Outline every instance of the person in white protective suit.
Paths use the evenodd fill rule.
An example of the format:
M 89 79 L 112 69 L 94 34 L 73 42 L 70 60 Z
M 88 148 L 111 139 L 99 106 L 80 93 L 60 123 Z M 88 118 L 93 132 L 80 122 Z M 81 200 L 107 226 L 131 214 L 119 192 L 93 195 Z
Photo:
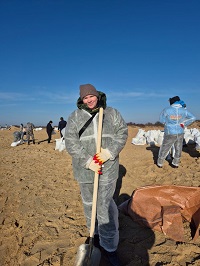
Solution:
M 90 84 L 80 85 L 80 96 L 77 101 L 77 109 L 69 116 L 65 133 L 65 143 L 67 151 L 72 157 L 74 177 L 78 182 L 80 186 L 81 195 L 88 229 L 90 229 L 93 189 L 94 173 L 100 173 L 101 167 L 95 159 L 98 158 L 104 165 L 102 172 L 99 177 L 99 181 L 97 205 L 97 213 L 94 240 L 94 245 L 98 246 L 109 261 L 111 265 L 120 266 L 116 251 L 118 246 L 119 237 L 118 224 L 118 210 L 113 198 L 119 171 L 119 154 L 127 142 L 128 130 L 127 125 L 121 115 L 116 109 L 106 106 L 106 97 L 105 93 L 96 90 L 94 86 Z M 101 146 L 101 152 L 96 155 L 96 146 L 98 126 L 98 115 L 99 107 L 104 107 L 103 124 Z M 89 124 L 85 126 L 86 122 L 91 119 Z
M 170 105 L 171 106 L 166 108 L 161 112 L 160 117 L 160 122 L 164 124 L 164 138 L 161 147 L 160 147 L 158 156 L 157 165 L 160 168 L 162 168 L 165 159 L 172 147 L 173 145 L 174 149 L 174 156 L 172 160 L 171 167 L 176 168 L 178 168 L 179 165 L 182 152 L 183 143 L 184 135 L 184 128 L 189 125 L 193 123 L 196 119 L 195 116 L 188 111 L 184 102 L 180 100 L 179 96 L 175 96 L 169 99 Z

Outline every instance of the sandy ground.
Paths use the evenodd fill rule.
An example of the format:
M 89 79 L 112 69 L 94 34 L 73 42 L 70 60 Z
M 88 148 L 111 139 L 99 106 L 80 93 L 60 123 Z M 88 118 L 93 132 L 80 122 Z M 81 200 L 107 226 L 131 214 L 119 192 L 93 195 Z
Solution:
M 13 133 L 16 128 L 9 130 L 0 130 L 0 249 L 0 266 L 34 266 L 39 265 L 72 266 L 79 246 L 84 243 L 88 235 L 78 185 L 73 177 L 71 158 L 67 152 L 55 150 L 55 139 L 59 139 L 59 132 L 54 135 L 51 143 L 43 142 L 38 146 L 37 142 L 47 138 L 45 130 L 35 132 L 36 144 L 29 145 L 25 144 L 15 147 L 10 146 L 13 141 Z M 138 132 L 138 127 L 129 127 L 129 137 L 126 145 L 120 156 L 120 171 L 116 197 L 117 205 L 128 199 L 136 188 L 149 185 L 171 185 L 200 186 L 200 165 L 199 152 L 191 145 L 183 149 L 181 163 L 179 169 L 172 169 L 166 161 L 163 169 L 159 169 L 154 163 L 158 153 L 158 147 L 151 147 L 147 145 L 138 146 L 131 144 L 131 140 Z M 132 221 L 130 217 L 120 213 L 119 218 L 120 241 L 118 251 L 119 257 L 123 266 L 152 265 L 183 265 L 200 265 L 200 236 L 195 243 L 191 238 L 189 225 L 184 221 L 186 242 L 177 242 L 170 239 L 162 233 L 143 227 Z M 106 262 L 102 259 L 101 266 L 107 266 Z M 200 128 L 198 124 L 192 127 Z M 145 128 L 146 131 L 155 128 Z

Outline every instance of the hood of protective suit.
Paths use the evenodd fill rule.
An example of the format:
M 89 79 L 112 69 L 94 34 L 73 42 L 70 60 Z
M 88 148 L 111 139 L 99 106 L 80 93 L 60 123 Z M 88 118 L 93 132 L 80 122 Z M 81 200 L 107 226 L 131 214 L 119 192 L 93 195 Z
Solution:
M 106 107 L 106 94 L 100 91 L 98 91 L 99 95 L 98 100 L 98 105 L 96 109 L 91 110 L 91 109 L 87 107 L 87 105 L 83 103 L 83 100 L 79 97 L 77 101 L 77 106 L 79 109 L 83 109 L 92 114 L 99 111 L 99 107 L 103 107 L 104 110 Z

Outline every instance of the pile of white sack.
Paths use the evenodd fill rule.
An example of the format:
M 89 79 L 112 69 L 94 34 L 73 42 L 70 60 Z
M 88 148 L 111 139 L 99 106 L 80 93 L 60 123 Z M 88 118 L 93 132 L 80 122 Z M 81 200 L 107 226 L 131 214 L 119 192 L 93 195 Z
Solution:
M 139 129 L 139 130 L 135 138 L 132 138 L 132 144 L 137 145 L 146 145 L 144 144 L 151 145 L 156 145 L 161 146 L 162 144 L 163 139 L 164 135 L 164 131 L 158 130 L 150 130 L 146 132 L 142 129 Z M 200 150 L 200 131 L 197 129 L 196 128 L 190 129 L 185 128 L 184 133 L 184 139 L 186 144 L 196 144 L 196 147 L 195 145 L 196 150 Z
M 42 130 L 42 127 L 38 127 L 40 128 L 36 128 L 33 130 L 38 131 Z

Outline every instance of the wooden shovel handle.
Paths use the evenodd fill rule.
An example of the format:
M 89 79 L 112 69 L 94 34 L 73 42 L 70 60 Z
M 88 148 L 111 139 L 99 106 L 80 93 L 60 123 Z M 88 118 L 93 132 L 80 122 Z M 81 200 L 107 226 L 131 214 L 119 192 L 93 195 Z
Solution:
M 90 233 L 90 237 L 93 237 L 94 235 L 95 226 L 96 216 L 97 200 L 98 188 L 99 174 L 97 173 L 95 173 L 94 180 L 93 196 L 92 211 L 91 218 Z M 99 120 L 98 127 L 97 144 L 97 148 L 96 152 L 99 153 L 101 150 L 101 142 L 102 134 L 103 116 L 103 109 L 104 108 L 100 107 L 99 112 Z

